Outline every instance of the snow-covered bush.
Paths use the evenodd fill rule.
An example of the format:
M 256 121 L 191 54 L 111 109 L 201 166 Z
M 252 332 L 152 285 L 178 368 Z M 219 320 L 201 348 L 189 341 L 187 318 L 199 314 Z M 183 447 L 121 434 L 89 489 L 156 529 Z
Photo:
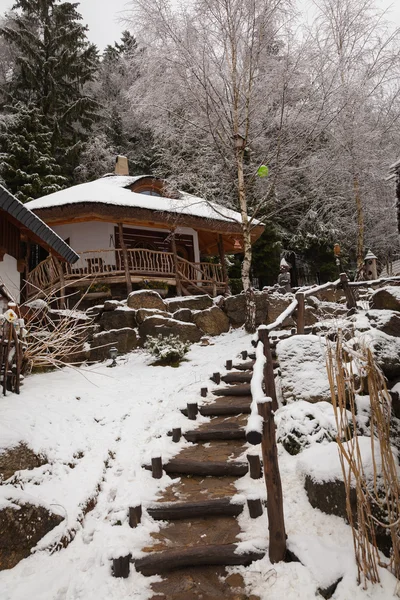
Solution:
M 314 404 L 302 400 L 285 406 L 279 409 L 276 414 L 277 430 L 277 439 L 284 447 L 289 454 L 296 455 L 314 443 L 330 442 L 336 438 L 337 432 L 335 419 L 332 405 L 327 402 L 321 402 Z
M 160 363 L 169 364 L 179 363 L 182 359 L 188 350 L 190 345 L 188 342 L 184 342 L 178 337 L 171 334 L 171 335 L 164 337 L 160 333 L 157 337 L 149 336 L 144 344 L 144 348 L 151 354 L 157 358 Z

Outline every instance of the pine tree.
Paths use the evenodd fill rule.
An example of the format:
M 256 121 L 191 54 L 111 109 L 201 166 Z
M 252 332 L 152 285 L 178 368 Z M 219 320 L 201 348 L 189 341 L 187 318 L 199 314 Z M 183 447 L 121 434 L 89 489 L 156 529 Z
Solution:
M 51 147 L 52 132 L 43 122 L 43 117 L 37 108 L 18 105 L 9 114 L 4 116 L 0 122 L 0 146 L 3 150 L 0 154 L 0 176 L 8 188 L 23 202 L 63 189 L 67 183 L 67 179 L 60 174 L 61 170 L 54 157 Z
M 16 52 L 16 64 L 6 90 L 7 102 L 14 105 L 17 101 L 36 107 L 43 116 L 44 124 L 52 131 L 51 146 L 53 152 L 67 174 L 71 175 L 76 164 L 80 149 L 87 133 L 96 118 L 97 102 L 86 93 L 86 86 L 95 76 L 98 66 L 97 48 L 88 42 L 86 35 L 87 27 L 81 24 L 81 15 L 76 11 L 77 4 L 55 0 L 17 0 L 6 24 L 0 28 L 0 33 Z

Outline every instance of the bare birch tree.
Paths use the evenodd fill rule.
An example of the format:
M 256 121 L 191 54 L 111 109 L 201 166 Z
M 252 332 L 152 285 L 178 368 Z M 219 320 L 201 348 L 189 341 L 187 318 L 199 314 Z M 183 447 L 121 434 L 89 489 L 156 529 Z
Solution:
M 167 0 L 135 0 L 133 4 L 135 29 L 141 25 L 139 40 L 146 50 L 148 58 L 147 69 L 131 92 L 132 106 L 146 105 L 146 111 L 151 104 L 153 118 L 156 111 L 162 114 L 159 120 L 161 140 L 169 121 L 183 123 L 181 145 L 185 146 L 185 137 L 190 140 L 186 148 L 187 154 L 207 153 L 211 166 L 213 155 L 220 169 L 219 176 L 223 182 L 230 178 L 234 186 L 228 184 L 228 193 L 235 189 L 236 205 L 241 215 L 244 257 L 242 265 L 242 279 L 246 297 L 246 328 L 250 331 L 255 330 L 255 309 L 250 276 L 252 249 L 251 233 L 254 217 L 249 216 L 249 189 L 254 183 L 257 166 L 249 158 L 250 152 L 260 139 L 266 124 L 278 131 L 281 110 L 284 62 L 279 50 L 283 44 L 283 19 L 288 16 L 289 0 L 200 0 L 174 11 Z M 258 206 L 257 215 L 263 216 Z M 268 192 L 273 188 L 269 183 Z

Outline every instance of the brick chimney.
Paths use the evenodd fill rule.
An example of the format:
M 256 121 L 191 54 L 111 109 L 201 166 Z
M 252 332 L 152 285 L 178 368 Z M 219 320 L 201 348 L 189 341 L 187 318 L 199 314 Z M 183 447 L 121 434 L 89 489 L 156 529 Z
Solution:
M 118 155 L 116 158 L 115 169 L 115 175 L 129 176 L 129 173 L 128 161 L 127 157 Z

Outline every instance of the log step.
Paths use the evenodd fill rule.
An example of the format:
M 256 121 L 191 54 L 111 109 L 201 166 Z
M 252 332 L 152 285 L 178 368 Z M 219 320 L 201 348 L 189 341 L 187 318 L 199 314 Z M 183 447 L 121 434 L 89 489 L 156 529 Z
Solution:
M 212 391 L 213 395 L 220 396 L 248 396 L 251 394 L 250 385 L 248 384 L 239 385 L 233 386 L 226 388 L 218 388 Z
M 239 503 L 232 503 L 230 497 L 194 502 L 189 502 L 161 503 L 148 508 L 147 511 L 150 516 L 157 520 L 174 520 L 214 516 L 238 516 L 243 510 L 243 504 Z
M 229 384 L 236 383 L 249 383 L 251 380 L 252 376 L 252 372 L 242 372 L 238 373 L 234 372 L 231 372 L 223 376 L 221 376 L 221 381 L 222 381 Z
M 244 429 L 235 423 L 221 423 L 217 425 L 208 425 L 195 430 L 187 431 L 183 435 L 187 441 L 195 443 L 200 441 L 223 440 L 238 440 L 246 438 Z
M 150 576 L 186 567 L 210 566 L 217 565 L 226 566 L 239 565 L 248 566 L 254 561 L 259 560 L 264 557 L 265 553 L 261 551 L 242 554 L 236 554 L 237 544 L 227 544 L 225 545 L 209 545 L 171 550 L 149 554 L 149 555 L 134 561 L 136 570 L 146 576 Z
M 167 474 L 180 475 L 186 475 L 213 476 L 217 477 L 224 476 L 241 477 L 248 473 L 248 463 L 230 462 L 206 461 L 200 461 L 181 459 L 176 458 L 171 460 L 163 466 L 164 470 Z M 153 468 L 149 465 L 145 465 L 145 469 L 150 470 Z
M 233 369 L 235 369 L 241 371 L 248 371 L 253 369 L 255 360 L 251 360 L 244 363 L 238 363 L 233 365 Z
M 205 405 L 200 407 L 199 411 L 202 416 L 224 416 L 244 414 L 250 414 L 251 411 L 250 406 L 252 401 L 244 402 L 234 404 L 222 403 L 214 403 Z

